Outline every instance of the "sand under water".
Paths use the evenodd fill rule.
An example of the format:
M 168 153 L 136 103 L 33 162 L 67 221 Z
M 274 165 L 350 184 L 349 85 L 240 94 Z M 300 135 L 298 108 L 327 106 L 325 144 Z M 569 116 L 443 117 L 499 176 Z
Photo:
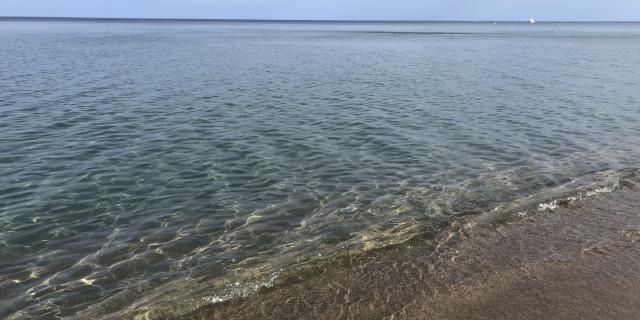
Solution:
M 275 280 L 275 285 L 242 299 L 207 305 L 189 313 L 153 310 L 137 317 L 176 319 L 640 319 L 640 186 L 635 181 L 623 180 L 618 189 L 611 192 L 591 192 L 588 197 L 572 197 L 509 214 L 492 214 L 471 217 L 454 224 L 445 232 L 431 238 L 427 235 L 400 246 L 339 259 L 322 265 L 283 274 Z

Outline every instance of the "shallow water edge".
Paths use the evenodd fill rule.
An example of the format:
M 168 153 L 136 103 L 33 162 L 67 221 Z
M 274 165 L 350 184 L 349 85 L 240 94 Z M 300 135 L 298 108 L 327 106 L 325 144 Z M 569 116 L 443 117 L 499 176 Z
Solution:
M 133 319 L 236 319 L 265 318 L 281 319 L 306 317 L 319 318 L 426 318 L 458 319 L 468 317 L 501 319 L 528 319 L 540 314 L 552 318 L 593 318 L 630 319 L 639 311 L 640 265 L 640 191 L 638 170 L 624 170 L 605 184 L 581 187 L 571 190 L 564 186 L 499 207 L 485 214 L 461 218 L 439 233 L 426 233 L 401 244 L 357 254 L 343 255 L 320 263 L 289 269 L 276 275 L 253 293 L 223 302 L 212 297 L 208 300 L 164 304 L 130 314 Z

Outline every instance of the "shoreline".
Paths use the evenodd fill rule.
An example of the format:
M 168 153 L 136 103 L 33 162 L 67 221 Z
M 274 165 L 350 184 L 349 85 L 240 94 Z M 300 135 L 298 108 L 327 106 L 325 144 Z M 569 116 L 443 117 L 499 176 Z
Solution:
M 633 319 L 640 311 L 640 190 L 636 182 L 625 181 L 620 189 L 555 208 L 518 216 L 499 223 L 477 220 L 454 224 L 451 230 L 440 235 L 432 241 L 420 239 L 398 246 L 343 259 L 277 279 L 274 288 L 264 288 L 248 297 L 202 307 L 190 313 L 171 316 L 167 309 L 158 314 L 152 310 L 145 315 L 155 319 L 249 319 L 342 318 L 495 319 L 522 319 L 545 318 L 570 319 Z

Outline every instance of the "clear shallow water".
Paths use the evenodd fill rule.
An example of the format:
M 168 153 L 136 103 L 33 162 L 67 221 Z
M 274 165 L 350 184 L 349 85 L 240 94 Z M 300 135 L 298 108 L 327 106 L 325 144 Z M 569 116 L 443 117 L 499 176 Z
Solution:
M 482 211 L 570 182 L 597 183 L 601 172 L 638 166 L 640 121 L 640 24 L 565 24 L 329 23 L 17 21 L 0 19 L 0 317 L 18 318 L 119 316 L 134 309 L 176 299 L 227 298 L 253 289 L 259 280 L 288 265 L 326 257 L 347 250 L 356 251 L 402 241 L 423 231 L 437 232 L 449 219 Z

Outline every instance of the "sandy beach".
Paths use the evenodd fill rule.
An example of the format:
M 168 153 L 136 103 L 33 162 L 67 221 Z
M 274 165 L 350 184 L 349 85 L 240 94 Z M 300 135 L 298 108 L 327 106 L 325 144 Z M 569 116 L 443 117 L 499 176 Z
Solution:
M 280 284 L 245 299 L 201 308 L 185 317 L 191 319 L 640 319 L 640 190 L 629 182 L 623 189 L 577 202 L 557 209 L 521 215 L 502 223 L 468 222 L 452 227 L 451 231 L 431 241 L 419 239 L 406 246 L 346 259 L 282 279 Z

